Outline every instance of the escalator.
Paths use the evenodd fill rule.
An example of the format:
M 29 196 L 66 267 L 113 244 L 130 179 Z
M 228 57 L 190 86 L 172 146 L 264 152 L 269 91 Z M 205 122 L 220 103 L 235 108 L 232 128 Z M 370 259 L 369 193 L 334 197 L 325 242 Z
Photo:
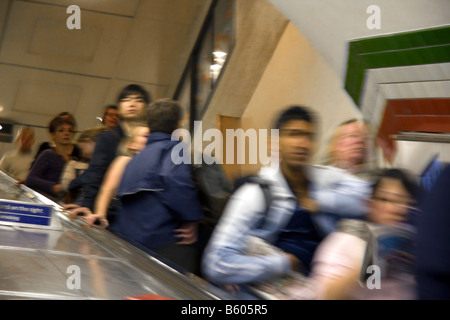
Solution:
M 23 185 L 17 185 L 16 181 L 0 171 L 0 299 L 104 299 L 111 300 L 136 299 L 217 300 L 227 298 L 227 294 L 194 275 L 181 272 L 170 266 L 162 260 L 146 253 L 124 241 L 106 230 L 96 227 L 88 228 L 81 219 L 69 220 L 60 205 Z M 29 219 L 33 215 L 43 215 L 47 209 L 51 212 L 46 221 Z

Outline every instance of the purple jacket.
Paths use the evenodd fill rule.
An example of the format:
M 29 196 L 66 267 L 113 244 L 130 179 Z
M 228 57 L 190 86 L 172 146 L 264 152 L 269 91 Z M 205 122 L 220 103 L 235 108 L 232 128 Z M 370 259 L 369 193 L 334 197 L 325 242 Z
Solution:
M 26 179 L 25 184 L 29 187 L 41 193 L 45 193 L 47 195 L 52 195 L 52 190 L 53 186 L 59 183 L 60 177 L 66 161 L 62 156 L 57 153 L 52 149 L 49 149 L 42 152 L 36 160 L 31 169 L 29 174 Z

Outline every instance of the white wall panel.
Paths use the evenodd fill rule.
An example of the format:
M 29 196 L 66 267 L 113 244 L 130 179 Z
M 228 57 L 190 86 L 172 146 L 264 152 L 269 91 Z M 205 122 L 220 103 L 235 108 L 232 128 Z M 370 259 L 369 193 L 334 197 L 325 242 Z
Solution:
M 66 12 L 66 8 L 30 2 L 13 1 L 9 21 L 4 37 L 0 54 L 0 62 L 28 66 L 32 67 L 105 77 L 110 77 L 114 75 L 116 66 L 132 20 L 129 18 L 85 11 L 81 13 L 81 29 L 69 30 L 66 25 L 66 21 L 69 16 Z
M 347 44 L 349 40 L 399 32 L 446 25 L 450 22 L 450 0 L 375 0 L 319 0 L 268 0 L 291 20 L 296 26 L 312 43 L 325 58 L 343 82 L 345 78 L 347 59 Z M 381 29 L 371 29 L 367 28 L 366 22 L 370 15 L 366 9 L 371 5 L 378 5 L 380 10 Z
M 450 163 L 450 143 L 417 142 L 411 141 L 397 141 L 398 151 L 393 165 L 397 167 L 406 168 L 410 170 L 417 175 L 420 175 L 432 159 L 437 156 L 440 161 Z

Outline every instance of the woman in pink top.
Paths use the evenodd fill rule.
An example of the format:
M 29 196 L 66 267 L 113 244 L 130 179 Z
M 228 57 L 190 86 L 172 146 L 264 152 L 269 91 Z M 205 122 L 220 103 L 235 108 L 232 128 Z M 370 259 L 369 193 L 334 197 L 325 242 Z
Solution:
M 307 298 L 320 300 L 329 299 L 415 299 L 415 284 L 413 274 L 409 273 L 413 258 L 410 252 L 403 252 L 403 248 L 410 248 L 414 238 L 414 231 L 411 225 L 407 224 L 409 212 L 417 196 L 418 186 L 412 178 L 402 170 L 396 169 L 388 169 L 383 172 L 373 188 L 366 221 L 356 220 L 342 220 L 338 231 L 332 233 L 323 240 L 316 251 L 309 280 L 315 289 L 312 292 L 309 288 L 290 288 L 290 294 L 295 298 L 303 299 Z M 393 242 L 403 247 L 392 247 Z M 404 246 L 406 240 L 409 246 Z M 388 245 L 390 251 L 386 254 Z M 375 261 L 373 257 L 379 257 Z

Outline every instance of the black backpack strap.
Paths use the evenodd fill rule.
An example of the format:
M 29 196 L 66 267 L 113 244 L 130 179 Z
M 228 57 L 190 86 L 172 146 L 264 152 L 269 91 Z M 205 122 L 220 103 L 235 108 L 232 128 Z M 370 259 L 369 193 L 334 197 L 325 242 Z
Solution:
M 270 183 L 269 183 L 265 181 L 262 181 L 257 184 L 261 187 L 261 188 L 263 192 L 265 201 L 265 212 L 264 217 L 266 216 L 270 208 L 273 199 L 271 191 Z
M 261 188 L 264 194 L 265 201 L 266 207 L 266 212 L 270 206 L 272 202 L 272 194 L 270 188 L 270 182 L 264 179 L 257 175 L 249 175 L 236 180 L 233 187 L 233 192 L 234 192 L 239 188 L 245 184 L 248 183 L 258 184 Z
M 273 197 L 271 189 L 271 183 L 268 181 L 258 176 L 252 176 L 248 178 L 247 183 L 251 183 L 259 185 L 261 189 L 263 192 L 265 203 L 265 208 L 261 222 L 259 223 L 259 227 L 262 228 L 265 224 L 266 219 L 274 197 Z

